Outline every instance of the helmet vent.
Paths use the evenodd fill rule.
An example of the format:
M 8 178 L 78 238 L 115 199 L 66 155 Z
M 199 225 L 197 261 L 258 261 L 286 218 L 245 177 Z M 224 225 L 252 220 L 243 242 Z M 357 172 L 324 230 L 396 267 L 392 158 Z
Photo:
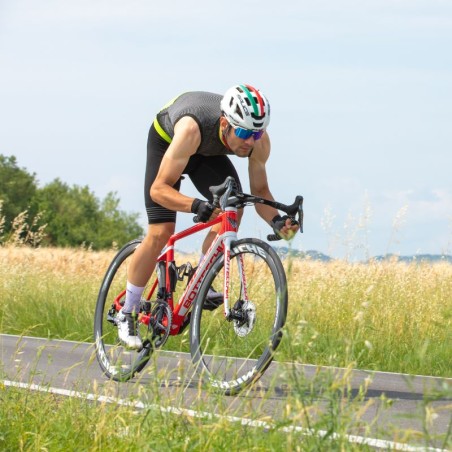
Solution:
M 241 119 L 243 119 L 243 114 L 238 105 L 237 104 L 235 111 L 236 114 L 240 116 Z

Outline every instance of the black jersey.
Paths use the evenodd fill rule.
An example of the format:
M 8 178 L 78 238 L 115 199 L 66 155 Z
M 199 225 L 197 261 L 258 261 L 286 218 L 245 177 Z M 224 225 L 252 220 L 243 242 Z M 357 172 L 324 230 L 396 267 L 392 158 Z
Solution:
M 219 127 L 221 112 L 220 104 L 222 97 L 221 95 L 208 92 L 197 91 L 184 93 L 177 97 L 163 108 L 157 115 L 154 125 L 157 131 L 162 138 L 170 144 L 174 135 L 174 126 L 183 116 L 191 116 L 197 123 L 201 133 L 201 142 L 199 147 L 195 153 L 206 156 L 233 154 L 222 142 L 219 135 Z

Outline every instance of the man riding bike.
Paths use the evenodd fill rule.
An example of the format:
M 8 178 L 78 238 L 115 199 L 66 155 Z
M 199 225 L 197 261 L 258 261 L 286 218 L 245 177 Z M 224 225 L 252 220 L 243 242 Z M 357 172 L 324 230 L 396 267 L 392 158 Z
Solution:
M 270 154 L 270 140 L 266 129 L 270 120 L 270 106 L 266 97 L 257 89 L 249 85 L 235 85 L 223 95 L 206 92 L 187 92 L 175 98 L 158 113 L 149 131 L 145 180 L 145 202 L 148 219 L 147 233 L 141 244 L 136 250 L 129 268 L 125 303 L 117 317 L 119 338 L 128 347 L 139 350 L 143 345 L 136 329 L 136 318 L 139 311 L 141 295 L 155 267 L 158 256 L 169 238 L 175 232 L 176 211 L 196 214 L 201 222 L 206 222 L 219 214 L 221 210 L 212 208 L 209 187 L 221 184 L 227 176 L 233 176 L 241 190 L 238 174 L 228 156 L 233 155 L 248 159 L 250 186 L 251 194 L 273 200 L 267 181 L 266 164 Z M 282 238 L 291 239 L 299 227 L 286 216 L 281 217 L 275 208 L 256 203 L 256 211 Z M 179 192 L 183 173 L 187 174 L 205 200 L 186 196 Z M 219 225 L 210 230 L 202 246 L 202 257 L 208 249 L 218 230 Z M 217 298 L 222 295 L 210 290 L 208 297 Z M 239 214 L 239 220 L 243 213 L 243 209 Z

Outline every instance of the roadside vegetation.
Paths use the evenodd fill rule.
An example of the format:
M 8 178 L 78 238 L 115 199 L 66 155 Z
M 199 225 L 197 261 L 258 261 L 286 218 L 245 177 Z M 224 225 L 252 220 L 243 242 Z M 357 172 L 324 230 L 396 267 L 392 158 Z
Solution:
M 115 192 L 109 192 L 103 200 L 98 199 L 88 186 L 70 185 L 57 178 L 43 186 L 39 184 L 36 175 L 19 166 L 15 157 L 0 155 L 0 244 L 21 242 L 35 247 L 40 244 L 44 246 L 72 247 L 85 246 L 95 249 L 108 249 L 115 243 L 123 243 L 144 233 L 138 221 L 138 214 L 125 212 L 119 208 L 120 200 Z
M 287 393 L 284 408 L 276 422 L 260 414 L 259 404 L 271 403 L 271 391 L 261 395 L 254 406 L 246 396 L 231 400 L 200 388 L 191 408 L 197 412 L 218 413 L 219 417 L 195 416 L 182 412 L 161 411 L 160 407 L 184 403 L 184 385 L 173 389 L 171 401 L 162 397 L 162 389 L 165 385 L 152 361 L 132 384 L 140 385 L 140 402 L 151 404 L 140 408 L 71 398 L 2 386 L 0 379 L 0 449 L 8 451 L 55 450 L 123 450 L 130 451 L 153 450 L 189 451 L 206 450 L 327 450 L 360 451 L 375 450 L 370 443 L 361 442 L 362 438 L 392 437 L 395 442 L 447 449 L 452 447 L 451 433 L 438 437 L 435 432 L 436 400 L 452 400 L 451 385 L 433 393 L 426 393 L 417 411 L 410 414 L 410 430 L 379 423 L 393 403 L 383 395 L 376 399 L 367 397 L 367 381 L 356 391 L 350 391 L 353 368 L 451 377 L 452 311 L 452 265 L 448 263 L 430 265 L 383 262 L 368 264 L 351 264 L 343 261 L 323 263 L 300 259 L 285 263 L 288 274 L 290 302 L 285 335 L 276 356 L 277 360 L 318 365 L 341 366 L 346 371 L 341 375 L 320 371 L 310 378 L 300 375 L 289 375 L 289 384 L 293 389 Z M 4 296 L 0 308 L 0 331 L 4 333 L 92 342 L 94 305 L 104 272 L 116 251 L 95 251 L 83 248 L 32 248 L 24 246 L 0 246 L 0 292 Z M 180 336 L 170 338 L 164 349 L 188 351 L 188 330 Z M 99 390 L 98 396 L 115 395 L 119 389 L 103 385 Z M 244 425 L 237 420 L 245 412 L 254 424 Z M 179 264 L 190 258 L 177 256 Z
M 452 265 L 448 263 L 426 264 L 410 264 L 394 262 L 378 262 L 367 264 L 353 264 L 342 261 L 323 263 L 306 260 L 296 260 L 291 262 L 286 261 L 289 289 L 289 309 L 286 331 L 287 340 L 283 340 L 277 355 L 277 360 L 346 367 L 352 362 L 355 368 L 425 375 L 452 377 Z M 93 315 L 98 291 L 104 274 L 114 254 L 114 250 L 97 252 L 87 249 L 37 248 L 17 247 L 0 247 L 0 288 L 3 298 L 0 308 L 0 324 L 2 332 L 83 341 L 92 341 Z M 179 337 L 170 338 L 165 348 L 187 351 L 188 329 Z M 181 256 L 177 259 L 179 264 L 190 258 Z
M 254 394 L 244 394 L 238 397 L 225 397 L 202 387 L 194 388 L 195 395 L 190 394 L 190 409 L 185 408 L 185 384 L 171 387 L 169 392 L 165 390 L 165 378 L 152 363 L 131 383 L 130 392 L 136 387 L 138 396 L 117 398 L 119 390 L 118 383 L 105 381 L 102 385 L 95 385 L 92 394 L 78 392 L 69 397 L 57 394 L 49 387 L 17 388 L 0 381 L 0 451 L 53 451 L 68 450 L 111 451 L 121 450 L 130 451 L 156 450 L 169 451 L 238 450 L 251 451 L 329 451 L 419 450 L 449 450 L 452 445 L 451 431 L 441 435 L 435 434 L 435 418 L 440 410 L 450 410 L 450 406 L 437 406 L 435 401 L 452 399 L 452 389 L 445 386 L 434 391 L 425 393 L 416 410 L 406 415 L 409 429 L 383 422 L 393 402 L 383 394 L 379 397 L 368 397 L 367 390 L 371 376 L 355 391 L 350 391 L 353 372 L 350 367 L 338 375 L 328 370 L 319 371 L 309 378 L 300 373 L 287 381 L 291 388 L 280 402 L 281 409 L 271 418 L 263 407 L 279 403 L 274 398 L 272 388 L 282 390 L 276 376 L 268 391 L 251 390 Z

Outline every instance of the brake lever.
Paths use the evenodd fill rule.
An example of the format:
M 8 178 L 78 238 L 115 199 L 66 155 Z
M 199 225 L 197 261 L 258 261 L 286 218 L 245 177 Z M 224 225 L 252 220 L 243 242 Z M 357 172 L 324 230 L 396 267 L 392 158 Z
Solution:
M 298 220 L 300 233 L 303 233 L 303 222 L 304 218 L 303 205 L 303 200 L 304 200 L 302 196 L 300 196 L 298 207 Z
M 291 219 L 293 225 L 298 224 L 300 233 L 303 233 L 303 221 L 304 217 L 303 208 L 303 197 L 299 195 L 296 198 L 294 202 L 288 209 L 283 210 L 288 214 Z M 275 233 L 276 234 L 271 234 L 267 235 L 267 241 L 277 241 L 283 239 L 279 235 Z

